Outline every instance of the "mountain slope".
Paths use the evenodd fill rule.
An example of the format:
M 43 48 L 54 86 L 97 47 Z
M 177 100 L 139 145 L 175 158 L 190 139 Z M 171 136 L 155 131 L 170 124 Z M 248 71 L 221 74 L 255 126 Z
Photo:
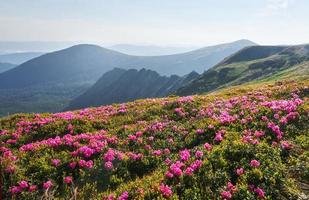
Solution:
M 309 173 L 308 169 L 309 159 L 308 149 L 309 133 L 309 80 L 299 81 L 280 82 L 272 84 L 264 83 L 233 87 L 213 94 L 184 97 L 171 97 L 159 99 L 148 99 L 122 104 L 116 104 L 61 113 L 27 114 L 18 114 L 0 119 L 0 155 L 2 180 L 1 191 L 3 199 L 20 199 L 24 200 L 47 199 L 136 200 L 161 200 L 165 199 L 176 200 L 202 200 L 206 199 L 217 200 L 229 199 L 238 200 L 255 200 L 259 199 L 272 200 L 302 200 L 309 199 Z
M 16 65 L 9 63 L 1 63 L 0 61 L 0 73 L 7 71 L 15 67 L 16 67 Z
M 252 81 L 264 79 L 282 71 L 287 70 L 292 67 L 300 64 L 309 60 L 309 45 L 299 45 L 295 46 L 254 46 L 245 48 L 227 58 L 217 65 L 205 72 L 200 77 L 193 81 L 188 85 L 178 90 L 176 94 L 182 95 L 186 95 L 207 92 L 231 85 L 236 85 Z M 304 65 L 305 69 L 308 65 Z
M 39 52 L 25 52 L 23 53 L 13 53 L 0 55 L 0 62 L 5 62 L 14 64 L 18 65 L 23 63 L 27 61 L 40 56 L 44 54 L 45 53 Z
M 66 49 L 46 54 L 26 62 L 15 68 L 0 75 L 0 88 L 20 88 L 29 86 L 47 84 L 64 83 L 68 85 L 77 82 L 94 82 L 106 70 L 115 67 L 128 58 L 129 56 L 92 45 L 79 45 Z
M 90 82 L 94 83 L 102 74 L 116 67 L 127 69 L 133 68 L 140 69 L 145 68 L 154 70 L 161 74 L 173 74 L 182 75 L 187 74 L 194 70 L 198 72 L 201 72 L 216 64 L 225 57 L 233 53 L 246 46 L 255 44 L 246 40 L 242 40 L 231 43 L 208 47 L 186 53 L 166 56 L 131 56 L 92 45 L 79 45 L 63 50 L 43 55 L 27 62 L 14 69 L 0 75 L 0 88 L 16 88 L 58 82 L 69 84 L 73 82 Z
M 160 76 L 157 72 L 151 70 L 141 69 L 142 70 L 131 69 L 127 70 L 116 68 L 106 73 L 88 90 L 83 94 L 72 101 L 67 109 L 74 109 L 83 108 L 91 106 L 96 106 L 109 104 L 126 102 L 138 99 L 156 97 L 162 97 L 172 93 L 178 89 L 178 88 L 187 84 L 198 76 L 198 73 L 194 72 L 182 77 L 175 75 L 168 77 L 164 76 Z

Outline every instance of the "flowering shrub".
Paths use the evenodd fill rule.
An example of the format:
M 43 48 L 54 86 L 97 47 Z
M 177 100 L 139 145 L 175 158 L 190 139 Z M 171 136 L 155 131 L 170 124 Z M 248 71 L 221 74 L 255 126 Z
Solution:
M 52 114 L 20 114 L 0 119 L 0 147 L 2 183 L 2 193 L 5 199 L 110 199 L 281 199 L 308 199 L 308 190 L 303 186 L 308 184 L 309 142 L 309 101 L 308 82 L 277 84 L 254 88 L 243 87 L 208 95 L 141 100 L 130 103 Z

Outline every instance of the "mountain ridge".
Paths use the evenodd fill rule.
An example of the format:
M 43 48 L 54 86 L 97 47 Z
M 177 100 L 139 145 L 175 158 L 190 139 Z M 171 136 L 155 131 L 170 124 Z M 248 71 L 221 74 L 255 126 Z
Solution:
M 101 78 L 90 88 L 86 92 L 75 99 L 71 103 L 65 110 L 76 109 L 93 106 L 97 106 L 110 104 L 115 103 L 122 103 L 138 99 L 158 97 L 163 97 L 173 93 L 175 91 L 180 87 L 187 84 L 198 76 L 198 73 L 192 72 L 189 74 L 182 77 L 176 75 L 166 76 L 161 76 L 156 72 L 152 70 L 146 69 L 130 69 L 126 70 L 124 69 L 116 68 L 103 74 Z
M 187 95 L 208 92 L 231 85 L 235 85 L 266 78 L 301 63 L 309 60 L 309 45 L 284 46 L 254 46 L 245 48 L 234 54 L 228 57 L 221 62 L 205 72 L 198 78 L 185 87 L 179 89 L 175 94 L 182 95 Z

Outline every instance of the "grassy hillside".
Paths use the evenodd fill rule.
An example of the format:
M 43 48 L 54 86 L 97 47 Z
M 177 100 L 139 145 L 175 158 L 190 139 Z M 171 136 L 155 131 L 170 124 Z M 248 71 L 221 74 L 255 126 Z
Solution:
M 252 85 L 231 88 L 204 96 L 173 97 L 158 99 L 147 99 L 125 104 L 117 104 L 69 112 L 52 114 L 20 114 L 0 119 L 1 169 L 4 199 L 49 199 L 204 199 L 308 199 L 309 180 L 309 128 L 308 124 L 309 108 L 309 81 L 280 83 L 275 84 L 259 83 Z
M 254 46 L 245 48 L 242 50 L 227 58 L 214 67 L 208 70 L 198 78 L 190 84 L 178 90 L 176 94 L 182 95 L 186 95 L 202 93 L 213 91 L 224 87 L 243 84 L 244 83 L 266 79 L 274 79 L 283 74 L 288 74 L 290 70 L 294 70 L 294 74 L 290 75 L 290 77 L 295 77 L 295 75 L 300 75 L 304 78 L 309 76 L 308 70 L 309 52 L 309 45 L 299 45 L 297 46 Z M 297 73 L 297 71 L 301 70 L 307 74 Z M 283 78 L 288 78 L 288 75 L 287 75 Z

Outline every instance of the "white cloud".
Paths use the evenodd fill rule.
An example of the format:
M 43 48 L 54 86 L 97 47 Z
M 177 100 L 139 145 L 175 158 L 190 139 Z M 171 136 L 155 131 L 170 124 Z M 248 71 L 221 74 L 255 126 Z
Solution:
M 278 15 L 284 11 L 288 9 L 288 7 L 294 3 L 296 1 L 294 0 L 267 0 L 267 5 L 257 13 L 259 14 L 257 15 L 262 16 L 269 16 Z

